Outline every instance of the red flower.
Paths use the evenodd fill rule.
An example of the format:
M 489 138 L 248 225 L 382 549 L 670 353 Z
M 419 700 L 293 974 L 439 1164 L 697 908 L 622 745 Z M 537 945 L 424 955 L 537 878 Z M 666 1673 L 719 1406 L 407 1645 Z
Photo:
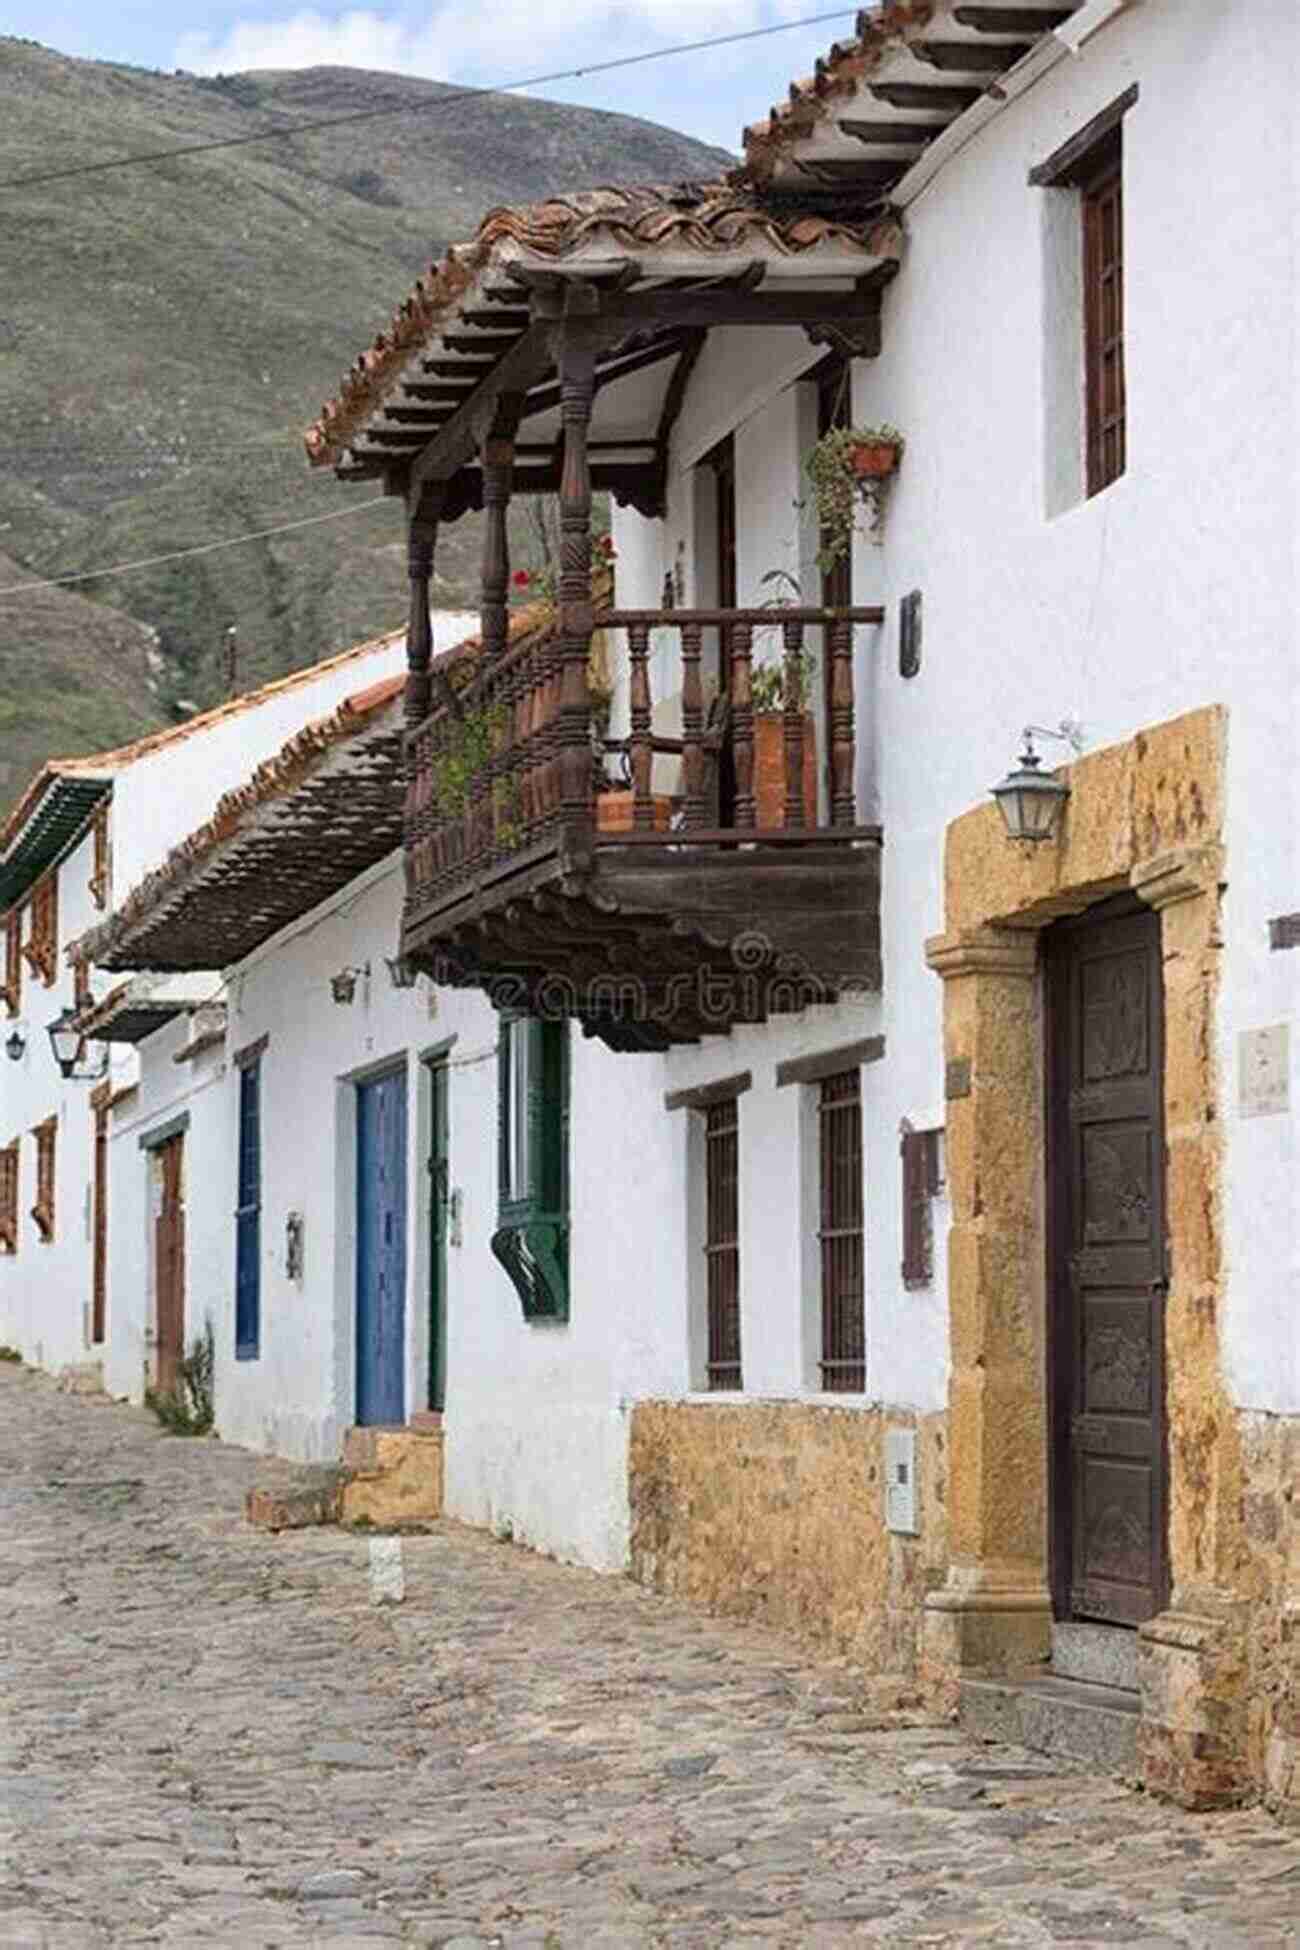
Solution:
M 531 580 L 531 572 L 523 567 L 514 571 L 512 578 L 513 586 L 520 589 L 529 587 Z

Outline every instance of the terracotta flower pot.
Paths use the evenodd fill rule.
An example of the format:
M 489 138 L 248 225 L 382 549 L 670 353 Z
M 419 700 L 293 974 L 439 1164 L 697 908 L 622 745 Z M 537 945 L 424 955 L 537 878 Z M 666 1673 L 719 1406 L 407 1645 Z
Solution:
M 758 712 L 753 717 L 754 745 L 754 789 L 756 804 L 756 825 L 761 828 L 784 828 L 786 785 L 784 739 L 784 714 L 779 712 Z M 806 713 L 803 720 L 803 799 L 804 825 L 814 828 L 817 823 L 817 759 L 814 720 Z
M 899 449 L 892 443 L 862 443 L 853 448 L 851 457 L 854 474 L 859 478 L 883 478 L 897 470 Z
M 599 793 L 596 800 L 596 821 L 598 833 L 609 835 L 634 831 L 634 795 L 630 788 Z M 671 812 L 671 799 L 665 795 L 654 795 L 654 828 L 658 831 L 668 831 Z

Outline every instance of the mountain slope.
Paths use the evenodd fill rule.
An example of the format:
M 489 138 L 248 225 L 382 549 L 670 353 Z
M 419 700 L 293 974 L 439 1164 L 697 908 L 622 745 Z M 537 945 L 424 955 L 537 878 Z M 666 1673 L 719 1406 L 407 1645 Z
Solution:
M 294 533 L 80 586 L 81 598 L 120 609 L 155 630 L 164 661 L 158 695 L 140 697 L 146 715 L 217 694 L 219 645 L 228 622 L 240 625 L 241 678 L 257 682 L 403 620 L 406 597 L 400 509 L 306 471 L 300 431 L 424 266 L 495 203 L 534 199 L 562 186 L 620 180 L 671 180 L 716 172 L 725 156 L 645 121 L 505 96 L 464 98 L 434 82 L 355 70 L 325 69 L 204 79 L 75 60 L 26 42 L 0 38 L 0 181 L 130 153 L 215 140 L 397 102 L 419 111 L 247 147 L 0 192 L 0 545 L 28 574 L 51 575 L 167 553 L 317 515 L 343 514 Z M 44 624 L 26 602 L 0 597 L 0 666 L 39 652 Z M 478 541 L 464 522 L 439 552 L 449 600 L 467 592 Z

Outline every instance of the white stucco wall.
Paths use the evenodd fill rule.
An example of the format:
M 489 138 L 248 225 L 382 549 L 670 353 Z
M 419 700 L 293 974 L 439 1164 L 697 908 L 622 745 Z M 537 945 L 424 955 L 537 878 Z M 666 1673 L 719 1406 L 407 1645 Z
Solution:
M 222 794 L 240 783 L 259 763 L 275 754 L 302 726 L 332 711 L 343 699 L 405 669 L 405 638 L 401 634 L 363 653 L 346 653 L 326 661 L 310 676 L 304 672 L 241 701 L 237 709 L 209 714 L 127 764 L 115 778 L 113 800 L 113 898 L 118 902 L 180 840 L 208 818 Z M 450 648 L 477 629 L 477 618 L 469 612 L 433 612 L 434 651 Z
M 46 1026 L 73 1002 L 73 974 L 62 956 L 66 943 L 101 917 L 88 888 L 94 864 L 93 839 L 87 834 L 58 868 L 58 953 L 56 982 L 48 987 L 24 962 L 20 1014 L 11 1020 L 0 1011 L 0 1146 L 20 1139 L 19 1244 L 16 1255 L 0 1254 L 0 1342 L 17 1347 L 27 1361 L 53 1369 L 99 1357 L 89 1340 L 92 1287 L 91 1182 L 93 1163 L 93 1116 L 89 1102 L 92 1083 L 62 1079 L 52 1053 Z M 55 1146 L 55 1230 L 53 1240 L 44 1243 L 30 1214 L 36 1195 L 36 1142 L 31 1130 L 56 1113 L 59 1118 Z M 13 1062 L 2 1047 L 15 1028 L 26 1040 L 23 1056 Z M 119 1079 L 132 1070 L 132 1052 L 122 1052 L 114 1068 Z M 29 938 L 30 914 L 23 913 L 23 941 Z
M 854 420 L 895 422 L 908 442 L 882 545 L 856 547 L 853 600 L 886 605 L 885 627 L 857 635 L 859 794 L 883 818 L 884 1060 L 865 1072 L 871 1393 L 925 1407 L 942 1401 L 947 1360 L 941 1291 L 902 1293 L 898 1276 L 898 1122 L 942 1123 L 942 985 L 924 968 L 923 940 L 940 929 L 943 828 L 1010 768 L 1024 723 L 1079 718 L 1090 750 L 1192 708 L 1220 702 L 1230 709 L 1224 966 L 1218 1054 L 1227 1151 L 1225 1352 L 1230 1382 L 1243 1406 L 1284 1411 L 1300 1408 L 1300 1247 L 1295 1210 L 1295 1114 L 1248 1120 L 1236 1114 L 1237 1038 L 1243 1029 L 1292 1022 L 1292 1106 L 1300 1101 L 1294 1020 L 1300 956 L 1269 953 L 1267 919 L 1297 907 L 1296 410 L 1296 21 L 1226 13 L 1210 0 L 1154 0 L 1124 15 L 976 136 L 908 209 L 905 269 L 885 296 L 882 356 L 855 366 Z M 1063 310 L 1045 192 L 1027 187 L 1027 172 L 1137 80 L 1142 94 L 1124 123 L 1129 465 L 1107 492 L 1061 511 L 1045 425 L 1051 394 L 1045 337 Z M 652 603 L 695 507 L 690 463 L 727 429 L 719 400 L 760 401 L 737 432 L 739 600 L 751 600 L 755 569 L 781 564 L 782 513 L 800 493 L 794 407 L 734 368 L 729 333 L 718 333 L 696 371 L 679 425 L 668 519 L 653 525 L 619 512 L 620 603 Z M 791 1044 L 792 1031 L 770 1027 L 667 1060 L 674 1085 L 753 1066 L 756 1089 L 741 1101 L 742 1168 L 787 1178 L 794 1151 L 794 1109 L 760 1102 L 757 1080 Z M 745 1319 L 754 1385 L 773 1389 L 789 1359 L 791 1235 L 759 1190 L 745 1208 Z M 923 669 L 910 681 L 897 673 L 897 602 L 913 588 L 923 591 Z M 829 1015 L 798 1033 L 815 1045 L 843 1039 Z M 771 373 L 790 373 L 784 333 L 772 333 Z
M 684 1326 L 681 1239 L 663 1217 L 682 1208 L 681 1166 L 661 1103 L 661 1065 L 618 1058 L 573 1032 L 571 1316 L 566 1324 L 529 1324 L 488 1243 L 497 1222 L 497 1016 L 478 992 L 393 988 L 383 961 L 395 951 L 402 892 L 396 858 L 281 934 L 227 976 L 227 1047 L 189 1067 L 171 1062 L 185 1031 L 173 1024 L 142 1045 L 142 1089 L 115 1121 L 113 1148 L 113 1388 L 140 1395 L 150 1310 L 146 1160 L 140 1136 L 187 1110 L 187 1339 L 211 1313 L 217 1345 L 217 1424 L 224 1438 L 304 1460 L 334 1460 L 355 1413 L 355 1081 L 404 1060 L 408 1091 L 407 1413 L 427 1405 L 430 1094 L 423 1056 L 444 1051 L 448 1067 L 451 1183 L 461 1198 L 461 1244 L 448 1247 L 446 1430 L 447 1510 L 466 1521 L 503 1530 L 539 1548 L 612 1571 L 626 1562 L 628 1402 L 679 1385 Z M 261 1349 L 256 1360 L 234 1359 L 235 1171 L 239 1079 L 230 1054 L 267 1036 L 262 1063 Z M 305 1218 L 305 1266 L 301 1284 L 284 1274 L 285 1218 L 293 1211 Z M 350 1006 L 331 1000 L 330 974 L 370 963 Z

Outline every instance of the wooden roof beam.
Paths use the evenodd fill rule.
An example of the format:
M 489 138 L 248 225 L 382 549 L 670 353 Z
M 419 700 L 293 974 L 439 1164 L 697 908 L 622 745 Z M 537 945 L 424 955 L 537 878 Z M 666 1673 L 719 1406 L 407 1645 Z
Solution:
M 848 117 L 838 119 L 837 127 L 841 133 L 864 144 L 895 145 L 919 152 L 946 128 L 947 124 L 942 122 L 926 123 L 899 121 L 871 121 Z
M 976 87 L 945 86 L 894 81 L 868 82 L 868 91 L 873 98 L 900 109 L 933 111 L 951 117 L 958 115 L 978 101 L 984 91 Z
M 915 58 L 943 72 L 999 75 L 1029 52 L 1032 44 L 1026 42 L 1017 44 L 1001 43 L 914 41 L 909 49 Z
M 448 479 L 476 450 L 492 419 L 499 396 L 509 392 L 526 392 L 552 363 L 551 332 L 547 325 L 534 322 L 513 345 L 482 377 L 469 395 L 414 459 L 409 477 L 412 488 L 436 479 Z
M 1001 5 L 968 4 L 955 7 L 953 18 L 957 23 L 987 34 L 1023 34 L 1038 35 L 1053 31 L 1071 18 L 1073 8 L 1069 5 L 1016 7 Z

